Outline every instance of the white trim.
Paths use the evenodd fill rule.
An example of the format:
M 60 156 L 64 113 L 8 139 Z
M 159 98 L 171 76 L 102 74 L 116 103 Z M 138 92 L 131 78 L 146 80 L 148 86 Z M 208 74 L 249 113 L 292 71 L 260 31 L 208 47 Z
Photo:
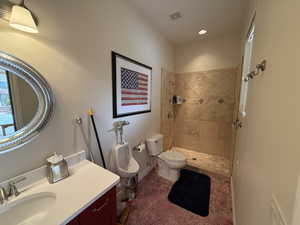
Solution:
M 151 172 L 154 167 L 152 166 L 148 167 L 147 167 L 143 170 L 139 172 L 139 174 L 138 178 L 139 182 L 146 176 Z
M 157 162 L 156 157 L 149 157 L 146 162 L 147 166 L 147 167 L 140 171 L 138 176 L 138 180 L 139 182 L 153 170 L 156 166 Z
M 300 223 L 300 175 L 298 178 L 298 182 L 295 198 L 295 203 L 294 207 L 293 218 L 292 225 L 299 225 Z
M 287 225 L 287 223 L 283 212 L 275 195 L 273 195 L 272 198 L 271 207 L 271 211 L 272 225 Z
M 235 197 L 234 184 L 233 177 L 231 177 L 231 189 L 232 203 L 232 207 L 233 225 L 237 225 L 236 220 L 236 212 Z

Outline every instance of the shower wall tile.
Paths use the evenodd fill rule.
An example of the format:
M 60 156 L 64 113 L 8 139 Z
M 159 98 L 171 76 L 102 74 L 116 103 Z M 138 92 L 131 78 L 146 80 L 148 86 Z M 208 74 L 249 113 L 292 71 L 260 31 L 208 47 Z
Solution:
M 213 70 L 211 71 L 175 74 L 175 89 L 173 85 L 173 93 L 184 97 L 186 100 L 185 104 L 173 106 L 175 115 L 174 124 L 174 142 L 175 146 L 209 154 L 217 155 L 231 159 L 233 150 L 232 139 L 233 131 L 231 125 L 233 121 L 236 97 L 236 83 L 238 69 L 233 68 L 231 69 Z
M 210 141 L 214 141 L 218 134 L 218 128 L 219 130 L 218 123 L 217 123 L 213 121 L 201 121 L 201 119 L 198 123 L 200 131 L 200 135 L 201 139 Z
M 182 133 L 177 133 L 177 131 L 176 130 L 174 134 L 175 146 L 178 147 L 183 148 L 200 152 L 207 153 L 205 152 L 200 150 L 201 141 L 199 137 L 192 136 L 190 135 L 186 135 Z M 197 146 L 197 149 L 194 147 Z
M 226 140 L 230 138 L 232 138 L 232 134 L 231 136 L 232 130 L 232 124 L 231 122 L 227 123 L 225 122 L 221 122 L 219 123 L 218 124 L 219 127 L 218 132 L 218 139 L 223 140 L 225 139 Z

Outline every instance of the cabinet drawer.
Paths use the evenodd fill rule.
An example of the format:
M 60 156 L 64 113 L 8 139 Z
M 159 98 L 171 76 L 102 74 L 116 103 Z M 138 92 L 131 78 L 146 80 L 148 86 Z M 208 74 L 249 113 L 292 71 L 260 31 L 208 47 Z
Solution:
M 83 212 L 81 213 L 79 217 L 80 221 L 80 225 L 115 225 L 116 221 L 116 189 L 114 188 L 111 190 L 90 206 Z

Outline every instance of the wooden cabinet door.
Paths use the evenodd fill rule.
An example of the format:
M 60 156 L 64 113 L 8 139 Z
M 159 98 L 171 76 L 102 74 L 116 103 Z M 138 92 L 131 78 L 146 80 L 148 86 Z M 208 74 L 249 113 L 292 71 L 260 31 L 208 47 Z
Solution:
M 76 217 L 76 218 L 72 220 L 72 221 L 67 224 L 68 225 L 80 225 L 79 221 L 79 217 Z
M 80 221 L 80 225 L 115 225 L 116 223 L 116 188 L 114 188 L 111 190 L 106 194 L 98 200 L 95 202 L 83 212 L 81 213 L 79 217 Z

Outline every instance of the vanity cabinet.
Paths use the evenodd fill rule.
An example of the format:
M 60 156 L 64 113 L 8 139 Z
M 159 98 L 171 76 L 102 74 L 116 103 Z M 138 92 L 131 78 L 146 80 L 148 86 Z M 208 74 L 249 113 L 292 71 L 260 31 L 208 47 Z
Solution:
M 76 218 L 66 225 L 80 225 L 79 218 L 78 216 L 77 218 Z
M 116 207 L 116 188 L 113 188 L 107 193 L 103 196 L 97 200 L 84 211 L 81 214 L 68 224 L 69 225 L 116 225 L 117 210 Z

